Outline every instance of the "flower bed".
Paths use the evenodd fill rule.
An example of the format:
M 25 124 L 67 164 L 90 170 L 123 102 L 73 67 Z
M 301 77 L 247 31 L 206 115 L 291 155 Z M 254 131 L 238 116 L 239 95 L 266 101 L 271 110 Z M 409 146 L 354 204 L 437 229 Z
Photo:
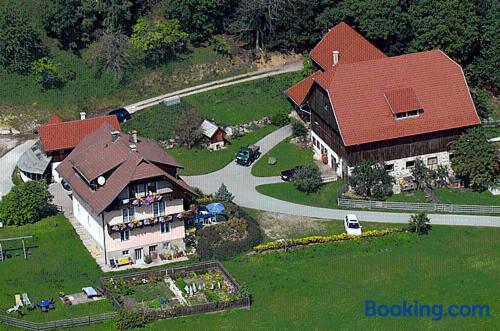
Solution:
M 355 236 L 344 233 L 336 235 L 328 236 L 313 236 L 295 239 L 290 239 L 270 242 L 253 247 L 254 252 L 260 253 L 261 252 L 276 250 L 286 249 L 298 246 L 302 246 L 306 245 L 323 243 L 343 241 L 350 240 L 355 240 L 361 238 L 366 238 L 379 237 L 394 233 L 402 231 L 400 229 L 392 228 L 381 230 L 373 230 L 365 232 L 360 236 Z

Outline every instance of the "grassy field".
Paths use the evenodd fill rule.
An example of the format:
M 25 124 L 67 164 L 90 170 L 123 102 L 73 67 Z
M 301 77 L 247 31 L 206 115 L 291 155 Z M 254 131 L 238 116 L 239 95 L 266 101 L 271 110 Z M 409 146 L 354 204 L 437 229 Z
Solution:
M 0 230 L 0 238 L 5 238 L 30 235 L 34 235 L 34 240 L 28 242 L 32 253 L 26 261 L 22 257 L 21 243 L 17 241 L 15 245 L 3 243 L 4 248 L 19 248 L 8 253 L 14 256 L 0 263 L 0 308 L 3 312 L 15 304 L 14 295 L 20 293 L 27 292 L 33 303 L 52 298 L 56 301 L 56 309 L 46 313 L 41 313 L 39 309 L 32 312 L 26 312 L 25 320 L 42 321 L 90 315 L 113 310 L 111 303 L 107 300 L 72 306 L 64 306 L 57 296 L 61 292 L 68 294 L 81 292 L 82 287 L 91 286 L 97 286 L 98 279 L 102 274 L 94 260 L 86 250 L 69 222 L 63 216 L 59 215 L 41 221 L 35 224 L 18 227 L 5 227 Z
M 178 117 L 184 108 L 182 104 L 178 106 L 167 106 L 163 104 L 160 104 L 134 113 L 132 119 L 122 124 L 122 128 L 124 132 L 128 132 L 132 130 L 136 130 L 140 136 L 141 136 L 157 140 L 167 140 L 175 136 L 175 124 Z
M 386 198 L 385 201 L 392 202 L 398 202 L 419 203 L 423 203 L 427 202 L 426 197 L 424 192 L 419 191 L 416 191 L 412 192 L 403 192 L 398 194 L 394 194 Z
M 190 150 L 184 147 L 178 147 L 168 150 L 168 153 L 177 159 L 177 160 L 186 168 L 179 173 L 182 175 L 196 175 L 209 173 L 220 169 L 231 162 L 235 157 L 236 152 L 241 146 L 245 146 L 256 143 L 259 140 L 273 131 L 278 127 L 271 125 L 246 134 L 240 138 L 230 140 L 230 144 L 225 149 L 213 152 L 208 151 L 206 148 L 194 147 Z
M 304 193 L 296 189 L 293 182 L 287 182 L 275 184 L 268 184 L 257 186 L 256 188 L 258 192 L 278 199 L 305 205 L 327 208 L 337 208 L 337 191 L 342 185 L 342 181 L 338 180 L 338 181 L 323 184 L 317 192 L 309 194 Z
M 228 270 L 241 284 L 246 284 L 253 297 L 252 309 L 159 321 L 147 326 L 145 330 L 327 330 L 335 329 L 342 330 L 497 330 L 500 322 L 499 308 L 500 287 L 494 285 L 500 281 L 500 255 L 497 248 L 500 229 L 435 226 L 429 235 L 421 236 L 405 233 L 394 236 L 369 240 L 318 245 L 289 251 L 249 256 L 244 255 L 222 262 Z M 489 304 L 491 309 L 491 317 L 446 318 L 434 322 L 431 317 L 390 317 L 380 318 L 366 317 L 364 311 L 364 300 L 373 300 L 380 304 L 401 304 L 404 299 L 412 303 L 415 299 L 424 304 Z M 87 330 L 113 330 L 112 322 L 84 329 Z
M 434 193 L 442 203 L 449 204 L 477 205 L 500 205 L 500 196 L 496 196 L 492 195 L 489 191 L 477 192 L 473 191 L 469 189 L 456 189 L 442 188 L 434 189 Z
M 299 165 L 303 165 L 313 163 L 312 150 L 301 148 L 288 142 L 288 138 L 280 143 L 259 159 L 254 165 L 252 169 L 252 175 L 263 177 L 268 176 L 279 176 L 281 172 Z M 268 157 L 275 157 L 278 162 L 274 165 L 268 165 Z
M 26 11 L 27 17 L 33 24 L 54 61 L 60 63 L 63 70 L 73 77 L 63 88 L 43 91 L 31 75 L 21 75 L 8 72 L 0 68 L 0 79 L 3 83 L 0 92 L 0 125 L 6 124 L 21 128 L 33 121 L 43 122 L 52 114 L 57 112 L 67 119 L 76 118 L 80 110 L 90 113 L 100 110 L 120 106 L 160 94 L 253 70 L 253 66 L 240 49 L 234 50 L 244 56 L 231 59 L 215 52 L 212 46 L 202 45 L 195 47 L 189 45 L 184 53 L 179 55 L 172 61 L 156 68 L 147 67 L 142 63 L 130 63 L 125 73 L 125 80 L 121 83 L 114 82 L 109 73 L 101 73 L 86 60 L 88 49 L 83 49 L 80 54 L 58 49 L 56 40 L 47 36 L 41 21 L 41 13 L 45 8 L 47 0 L 19 0 L 16 5 Z
M 296 82 L 303 78 L 301 73 L 288 73 L 217 89 L 200 94 L 186 97 L 182 100 L 190 105 L 205 118 L 214 120 L 220 125 L 228 125 L 246 123 L 254 120 L 258 120 L 266 116 L 275 114 L 281 111 L 288 111 L 290 105 L 285 96 L 284 91 Z

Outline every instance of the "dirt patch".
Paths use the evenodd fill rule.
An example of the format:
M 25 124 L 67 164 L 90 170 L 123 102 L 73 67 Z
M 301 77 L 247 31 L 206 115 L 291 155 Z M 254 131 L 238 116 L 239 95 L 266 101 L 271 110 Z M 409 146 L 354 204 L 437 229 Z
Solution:
M 298 62 L 302 62 L 303 58 L 301 54 L 297 54 L 293 53 L 289 54 L 279 53 L 271 53 L 269 59 L 263 63 L 263 59 L 257 61 L 256 65 L 259 70 L 266 69 L 271 69 L 275 67 L 279 67 L 288 64 Z
M 261 228 L 268 237 L 272 239 L 292 238 L 293 237 L 302 236 L 306 233 L 320 232 L 325 230 L 324 224 L 317 219 L 307 217 L 267 212 L 263 212 L 258 215 L 257 220 Z

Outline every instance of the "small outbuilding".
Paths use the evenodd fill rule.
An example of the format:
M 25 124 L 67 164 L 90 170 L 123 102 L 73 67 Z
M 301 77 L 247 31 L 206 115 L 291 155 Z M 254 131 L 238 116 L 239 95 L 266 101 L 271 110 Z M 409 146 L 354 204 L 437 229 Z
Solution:
M 200 127 L 204 136 L 208 141 L 208 150 L 218 150 L 224 147 L 227 140 L 227 135 L 223 128 L 216 125 L 210 121 L 204 120 Z

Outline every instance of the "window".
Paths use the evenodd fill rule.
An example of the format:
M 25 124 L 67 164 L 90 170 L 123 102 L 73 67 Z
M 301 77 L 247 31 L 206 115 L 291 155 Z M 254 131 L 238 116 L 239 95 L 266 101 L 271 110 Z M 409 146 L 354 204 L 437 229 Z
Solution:
M 449 153 L 449 158 L 450 162 L 454 157 L 454 154 L 453 153 Z
M 147 192 L 149 193 L 150 192 L 157 192 L 157 187 L 156 182 L 150 182 L 146 184 L 147 188 Z
M 125 187 L 120 193 L 118 197 L 119 200 L 125 200 L 129 198 L 129 192 L 128 187 Z
M 391 171 L 395 170 L 394 169 L 394 164 L 390 163 L 389 164 L 385 164 L 385 170 L 390 172 Z
M 136 194 L 143 197 L 144 195 L 145 197 L 145 184 L 141 183 L 141 184 L 132 185 L 129 187 L 130 195 L 129 193 L 130 198 L 135 198 Z
M 410 160 L 412 161 L 407 161 L 406 164 L 406 168 L 414 168 L 415 166 L 415 160 Z
M 123 257 L 124 256 L 128 256 L 129 254 L 129 250 L 125 250 L 123 251 L 122 252 Z
M 171 224 L 170 222 L 166 222 L 164 223 L 160 223 L 160 227 L 161 233 L 169 233 L 171 230 Z
M 125 230 L 120 233 L 121 241 L 128 241 L 130 238 L 130 230 L 126 229 L 128 230 Z
M 165 242 L 167 243 L 163 243 L 163 249 L 165 249 L 169 250 L 171 247 L 170 242 Z
M 154 246 L 149 246 L 149 253 L 150 255 L 155 252 L 157 251 L 157 245 L 152 245 Z
M 432 165 L 437 165 L 438 161 L 437 157 L 429 157 L 427 160 L 427 165 L 431 166 Z
M 313 146 L 314 145 L 316 145 L 316 141 L 315 137 L 312 137 Z
M 165 213 L 165 206 L 164 201 L 161 201 L 153 203 L 153 211 L 154 217 L 163 216 Z
M 133 207 L 127 207 L 129 208 L 124 208 L 122 209 L 122 213 L 123 223 L 128 223 L 134 218 L 135 212 L 135 208 Z

